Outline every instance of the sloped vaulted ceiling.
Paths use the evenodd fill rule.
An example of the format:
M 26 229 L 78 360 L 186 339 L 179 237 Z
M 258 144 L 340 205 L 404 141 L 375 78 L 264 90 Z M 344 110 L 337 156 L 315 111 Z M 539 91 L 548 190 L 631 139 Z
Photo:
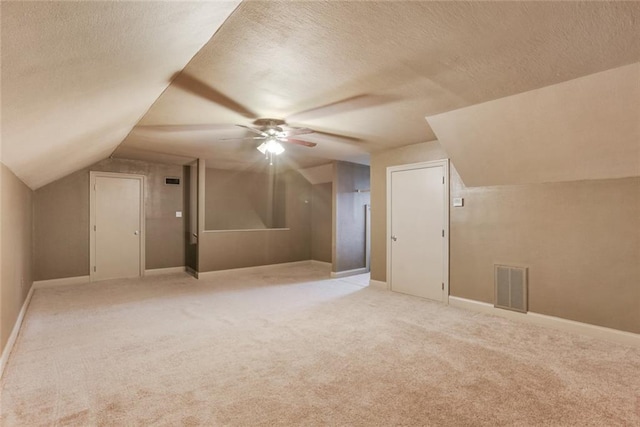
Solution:
M 245 1 L 160 97 L 115 154 L 130 157 L 135 150 L 205 157 L 210 164 L 260 161 L 259 153 L 251 147 L 252 141 L 220 141 L 233 135 L 221 129 L 162 132 L 163 126 L 199 124 L 251 124 L 252 120 L 214 101 L 184 89 L 181 77 L 194 78 L 217 91 L 261 117 L 285 118 L 292 124 L 362 139 L 356 142 L 318 136 L 316 148 L 287 147 L 286 159 L 297 153 L 306 156 L 296 164 L 307 167 L 314 156 L 359 162 L 359 155 L 436 138 L 424 117 L 544 87 L 635 62 L 640 55 L 640 3 L 616 2 L 441 2 L 419 1 L 371 2 L 349 1 Z
M 292 124 L 352 138 L 316 137 L 317 148 L 289 147 L 285 156 L 306 167 L 336 159 L 360 161 L 372 152 L 437 138 L 425 118 L 636 63 L 640 57 L 640 2 L 577 2 L 285 1 L 206 2 L 2 2 L 2 160 L 33 189 L 113 154 L 171 160 L 201 157 L 220 163 L 251 163 L 258 153 L 251 141 L 219 141 L 225 137 L 244 134 L 236 127 L 236 134 L 215 131 L 216 126 L 249 125 L 254 121 L 221 103 L 185 89 L 184 82 L 194 79 L 261 117 L 285 118 Z M 214 131 L 162 132 L 165 126 L 206 125 Z M 452 153 L 466 143 L 449 138 Z
M 33 189 L 109 156 L 170 82 L 171 76 L 182 69 L 193 56 L 212 36 L 237 6 L 238 1 L 208 2 L 2 2 L 1 20 L 2 112 L 2 161 Z
M 640 62 L 561 83 L 429 117 L 428 121 L 467 186 L 484 186 L 618 178 L 640 176 Z

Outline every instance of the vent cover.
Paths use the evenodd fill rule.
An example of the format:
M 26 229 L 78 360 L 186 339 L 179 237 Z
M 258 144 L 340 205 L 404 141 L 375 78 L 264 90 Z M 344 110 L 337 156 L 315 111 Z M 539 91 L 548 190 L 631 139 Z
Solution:
M 527 312 L 528 308 L 527 293 L 527 268 L 523 267 L 506 266 L 502 265 L 494 265 L 495 287 L 495 307 L 522 312 Z
M 165 177 L 165 185 L 180 185 L 180 178 L 176 177 Z

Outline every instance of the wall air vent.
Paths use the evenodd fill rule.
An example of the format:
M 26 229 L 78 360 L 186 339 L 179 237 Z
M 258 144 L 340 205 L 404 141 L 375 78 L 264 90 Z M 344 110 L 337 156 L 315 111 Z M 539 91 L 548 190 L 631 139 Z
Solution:
M 527 268 L 523 267 L 506 266 L 502 265 L 494 265 L 495 289 L 495 307 L 521 312 L 528 312 L 528 301 L 527 297 L 528 291 L 528 280 Z
M 165 177 L 165 185 L 180 185 L 180 178 L 176 177 Z

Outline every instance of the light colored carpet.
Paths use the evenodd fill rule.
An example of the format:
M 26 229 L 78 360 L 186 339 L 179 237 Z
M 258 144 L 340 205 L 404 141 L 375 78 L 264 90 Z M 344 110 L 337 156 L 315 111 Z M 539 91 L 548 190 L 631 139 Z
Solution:
M 275 268 L 266 273 L 229 275 L 201 282 L 181 274 L 36 290 L 2 383 L 2 425 L 241 425 L 450 425 L 454 426 L 503 425 L 640 425 L 640 350 L 452 308 L 409 296 L 363 287 L 367 278 L 329 279 L 325 267 L 299 265 Z

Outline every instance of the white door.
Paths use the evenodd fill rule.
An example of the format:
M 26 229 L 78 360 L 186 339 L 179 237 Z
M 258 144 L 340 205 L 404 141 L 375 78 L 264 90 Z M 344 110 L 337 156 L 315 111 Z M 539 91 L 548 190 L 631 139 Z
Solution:
M 436 166 L 390 171 L 390 264 L 390 286 L 393 291 L 404 293 L 439 301 L 445 301 L 445 220 L 445 166 Z
M 92 203 L 92 255 L 91 280 L 101 280 L 141 276 L 143 269 L 142 257 L 143 249 L 143 217 L 142 213 L 143 205 L 143 178 L 138 176 L 92 173 L 92 187 L 93 192 Z

